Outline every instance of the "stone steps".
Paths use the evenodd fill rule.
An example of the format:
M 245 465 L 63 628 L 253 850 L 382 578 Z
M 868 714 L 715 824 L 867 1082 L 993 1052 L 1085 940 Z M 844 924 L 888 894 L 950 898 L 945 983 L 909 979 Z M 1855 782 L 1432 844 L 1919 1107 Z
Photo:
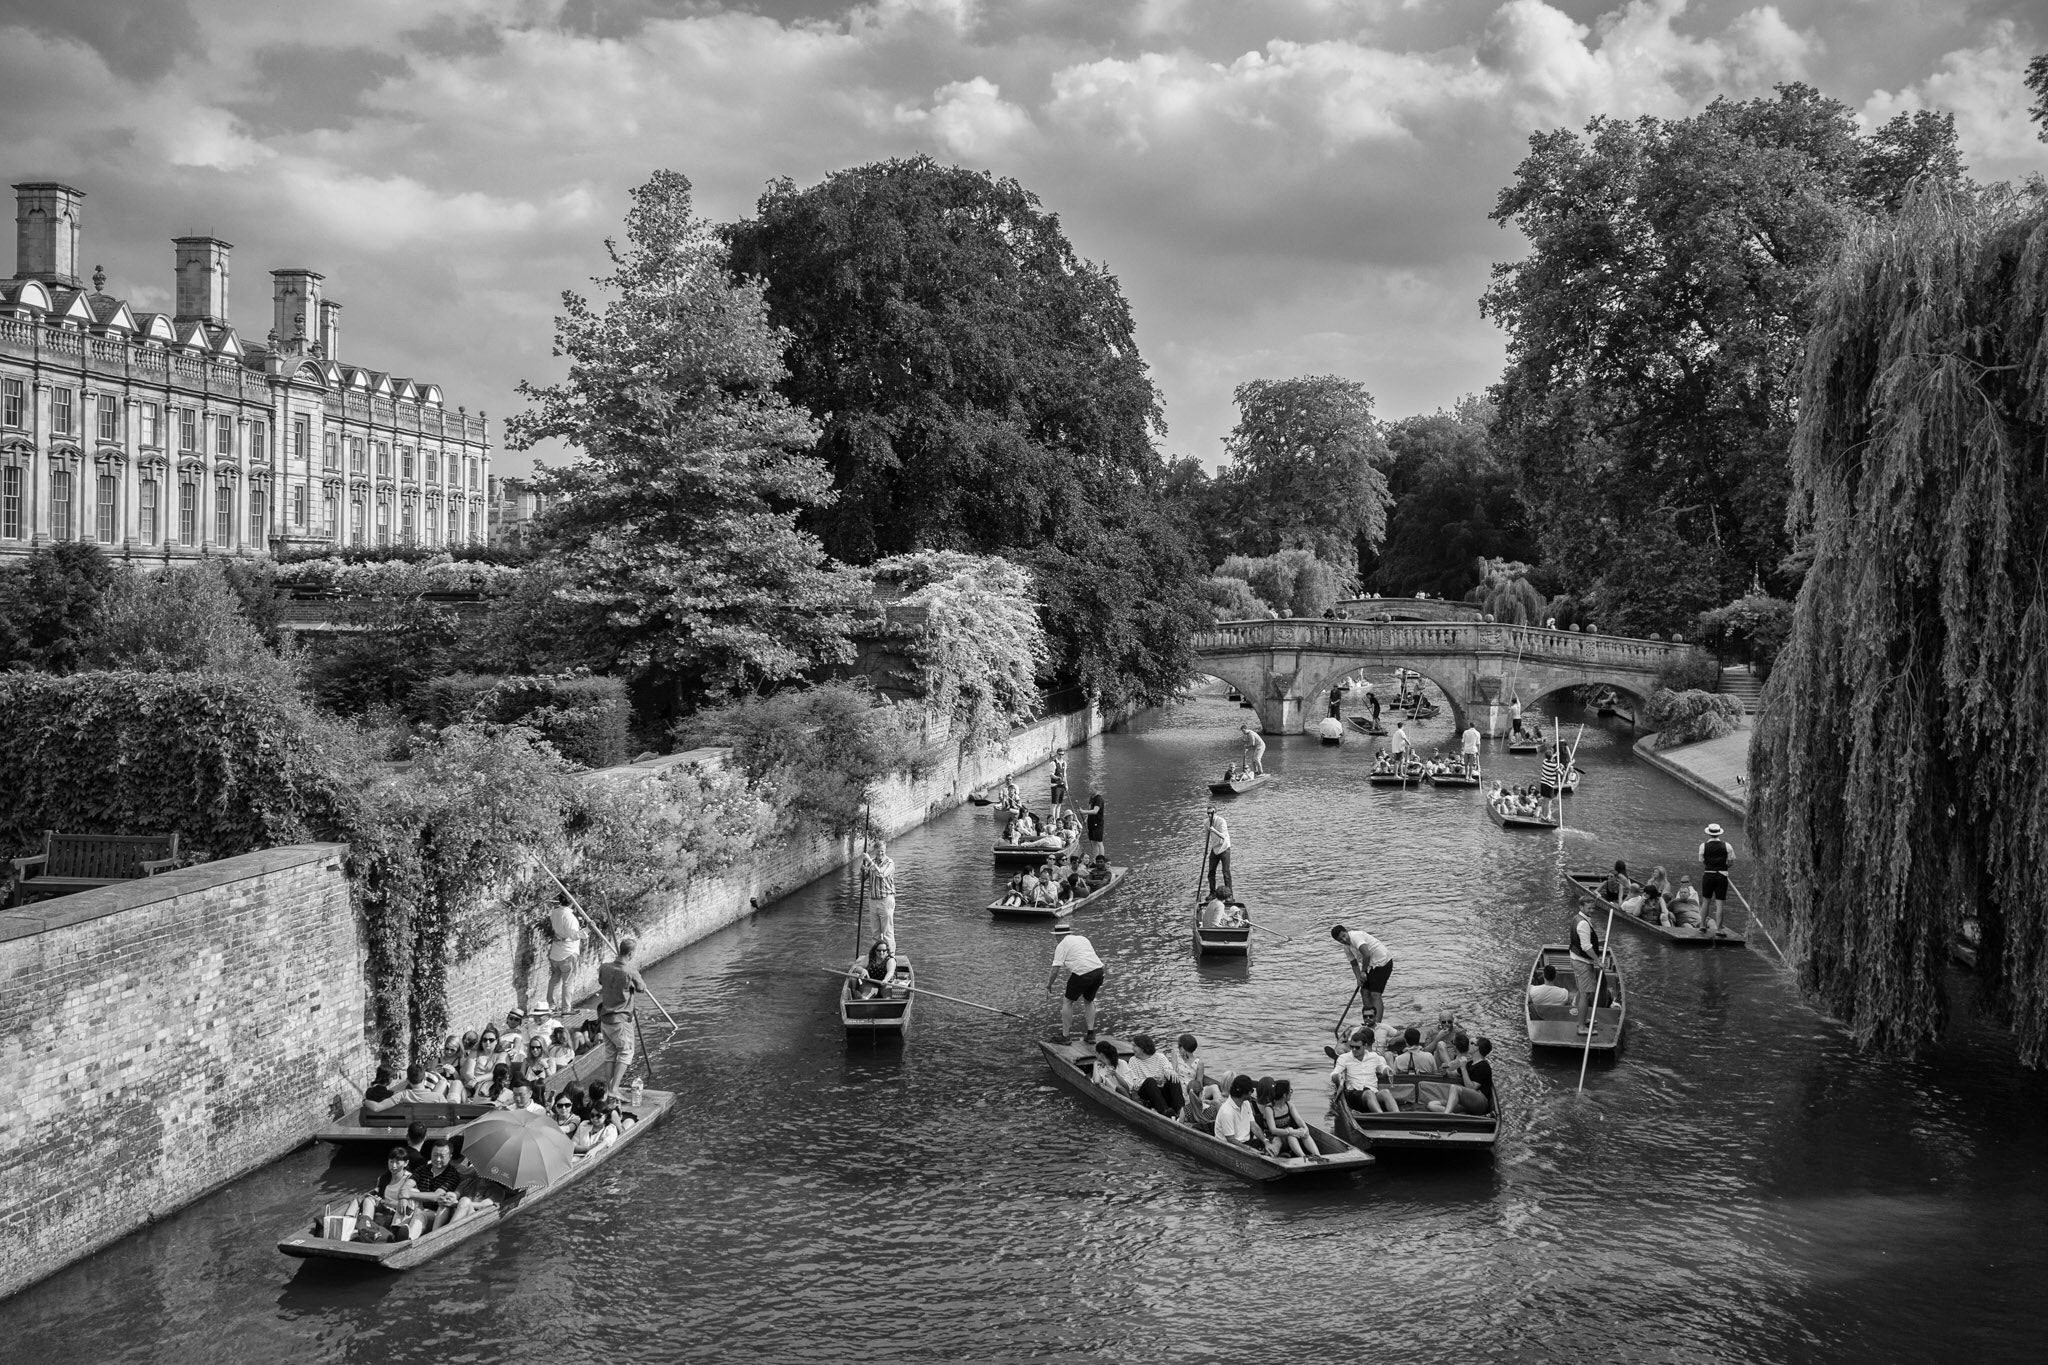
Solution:
M 1720 691 L 1741 701 L 1747 714 L 1754 715 L 1760 709 L 1762 689 L 1761 682 L 1746 665 L 1722 669 L 1718 686 Z

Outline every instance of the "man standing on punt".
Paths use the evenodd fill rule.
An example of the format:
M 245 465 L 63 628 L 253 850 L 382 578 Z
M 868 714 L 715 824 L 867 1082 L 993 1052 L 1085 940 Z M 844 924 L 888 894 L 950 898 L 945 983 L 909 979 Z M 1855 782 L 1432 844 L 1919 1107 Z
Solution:
M 1699 855 L 1703 871 L 1700 891 L 1704 906 L 1702 933 L 1710 938 L 1721 933 L 1724 903 L 1729 887 L 1727 872 L 1732 866 L 1733 858 L 1731 846 L 1722 838 L 1723 830 L 1719 823 L 1711 823 L 1705 827 L 1706 840 L 1700 845 Z
M 1062 921 L 1055 924 L 1053 931 L 1060 939 L 1053 958 L 1052 971 L 1046 989 L 1050 992 L 1063 970 L 1068 974 L 1062 1004 L 1062 1041 L 1069 1040 L 1074 1031 L 1074 1014 L 1079 1004 L 1085 1029 L 1084 1042 L 1092 1044 L 1096 1041 L 1097 996 L 1106 976 L 1105 965 L 1086 937 L 1074 931 L 1069 923 Z
M 637 1031 L 634 1003 L 637 993 L 648 990 L 644 980 L 631 961 L 637 942 L 628 936 L 619 940 L 615 960 L 598 967 L 599 992 L 598 1021 L 604 1037 L 611 1048 L 613 1061 L 609 1084 L 610 1093 L 618 1094 L 636 1051 Z

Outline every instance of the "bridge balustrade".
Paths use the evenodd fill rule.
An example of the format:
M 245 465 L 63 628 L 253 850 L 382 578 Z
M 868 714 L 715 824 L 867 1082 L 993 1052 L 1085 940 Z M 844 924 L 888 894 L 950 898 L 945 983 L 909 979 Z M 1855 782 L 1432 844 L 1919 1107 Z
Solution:
M 1306 649 L 1340 652 L 1501 654 L 1570 665 L 1658 671 L 1685 654 L 1686 644 L 1489 623 L 1379 623 L 1322 619 L 1222 623 L 1193 634 L 1196 654 Z

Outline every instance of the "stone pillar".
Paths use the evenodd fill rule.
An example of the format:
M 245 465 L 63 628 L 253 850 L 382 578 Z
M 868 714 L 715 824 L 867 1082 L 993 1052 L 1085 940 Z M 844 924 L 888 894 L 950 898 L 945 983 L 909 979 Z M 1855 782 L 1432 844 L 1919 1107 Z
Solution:
M 1305 728 L 1302 698 L 1282 695 L 1253 697 L 1255 712 L 1259 718 L 1261 731 L 1266 734 L 1302 734 Z

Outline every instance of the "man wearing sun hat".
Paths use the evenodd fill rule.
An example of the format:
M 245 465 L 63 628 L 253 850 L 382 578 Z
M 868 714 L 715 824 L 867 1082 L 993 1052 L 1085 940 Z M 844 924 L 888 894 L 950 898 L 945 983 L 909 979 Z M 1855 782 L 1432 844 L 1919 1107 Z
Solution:
M 1703 903 L 1703 920 L 1701 931 L 1704 936 L 1713 937 L 1721 932 L 1723 904 L 1729 889 L 1727 873 L 1733 862 L 1732 850 L 1722 837 L 1723 831 L 1719 823 L 1710 823 L 1705 828 L 1706 841 L 1700 846 L 1699 855 L 1703 868 L 1700 892 Z

